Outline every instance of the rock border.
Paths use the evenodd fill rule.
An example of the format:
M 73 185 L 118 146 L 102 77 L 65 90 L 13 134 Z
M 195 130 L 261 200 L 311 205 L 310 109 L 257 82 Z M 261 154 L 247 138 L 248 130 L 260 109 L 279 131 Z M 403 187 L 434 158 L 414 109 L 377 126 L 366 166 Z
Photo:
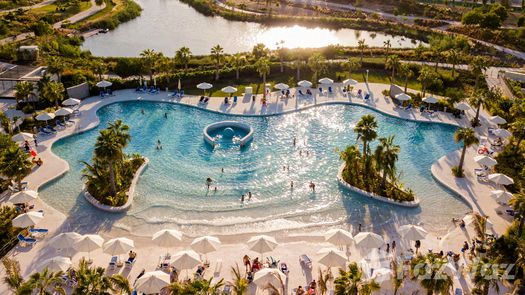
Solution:
M 233 127 L 245 130 L 248 132 L 244 137 L 240 139 L 240 148 L 244 147 L 249 141 L 253 139 L 253 135 L 254 131 L 252 127 L 248 124 L 237 121 L 228 120 L 224 121 L 221 121 L 207 125 L 203 130 L 204 140 L 213 147 L 216 145 L 215 140 L 208 133 L 219 128 L 228 127 Z
M 339 184 L 347 189 L 357 193 L 364 196 L 383 202 L 409 208 L 414 208 L 419 207 L 420 201 L 416 196 L 415 199 L 416 200 L 408 202 L 406 201 L 401 202 L 397 201 L 372 193 L 365 191 L 351 185 L 344 180 L 342 176 L 342 173 L 345 167 L 345 162 L 339 168 L 337 176 Z
M 128 192 L 128 198 L 127 202 L 123 205 L 118 207 L 106 205 L 101 203 L 90 194 L 84 186 L 82 191 L 85 199 L 95 207 L 101 210 L 112 213 L 119 213 L 127 211 L 131 206 L 133 201 L 135 188 L 139 178 L 143 171 L 149 163 L 149 159 L 146 157 L 144 157 L 144 162 L 136 171 Z

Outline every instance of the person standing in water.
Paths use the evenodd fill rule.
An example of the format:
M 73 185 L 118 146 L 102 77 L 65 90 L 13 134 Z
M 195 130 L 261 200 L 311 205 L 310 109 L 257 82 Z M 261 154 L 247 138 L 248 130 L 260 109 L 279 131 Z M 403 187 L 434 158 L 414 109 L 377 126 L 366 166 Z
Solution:
M 244 203 L 245 197 L 244 195 L 241 195 L 241 203 Z
M 248 193 L 248 200 L 250 201 L 252 197 L 252 194 L 250 190 Z
M 207 188 L 209 189 L 211 184 L 213 180 L 209 177 L 206 179 Z

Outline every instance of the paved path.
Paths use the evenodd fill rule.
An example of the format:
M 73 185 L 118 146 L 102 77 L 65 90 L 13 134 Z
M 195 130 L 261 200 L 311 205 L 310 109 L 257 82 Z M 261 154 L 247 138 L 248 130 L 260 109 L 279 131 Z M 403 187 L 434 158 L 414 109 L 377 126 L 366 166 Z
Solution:
M 13 11 L 16 11 L 20 9 L 27 10 L 34 9 L 51 4 L 57 1 L 55 0 L 46 0 L 39 3 L 29 6 L 19 7 L 11 9 L 4 10 L 0 10 L 0 13 L 5 13 Z

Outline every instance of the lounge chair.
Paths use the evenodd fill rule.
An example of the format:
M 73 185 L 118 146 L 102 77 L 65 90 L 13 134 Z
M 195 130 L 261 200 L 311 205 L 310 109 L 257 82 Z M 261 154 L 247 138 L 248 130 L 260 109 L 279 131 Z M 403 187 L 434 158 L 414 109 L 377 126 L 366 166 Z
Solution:
M 31 228 L 27 231 L 33 236 L 45 236 L 49 231 L 48 229 L 40 228 Z
M 491 135 L 495 135 L 494 132 L 495 128 L 491 127 L 488 127 L 487 130 L 488 134 Z
M 118 257 L 116 256 L 112 256 L 110 261 L 109 264 L 109 268 L 111 269 L 115 269 L 116 265 L 117 267 Z
M 270 268 L 277 268 L 279 263 L 279 260 L 275 260 L 272 256 L 268 257 L 267 258 L 267 262 Z
M 237 101 L 238 97 L 236 96 L 234 96 L 233 99 L 233 103 L 237 103 Z
M 130 269 L 134 264 L 136 260 L 136 258 L 127 258 L 129 259 L 125 261 L 125 268 Z
M 304 96 L 303 92 L 301 91 L 303 90 L 299 90 L 298 92 L 300 96 Z
M 299 259 L 300 265 L 304 268 L 312 269 L 312 262 L 310 258 L 305 254 L 304 254 L 299 257 Z
M 18 241 L 20 242 L 22 246 L 33 246 L 37 241 L 36 239 L 28 237 L 24 237 L 22 234 L 18 234 L 17 237 Z
M 231 294 L 231 287 L 233 287 L 229 284 L 226 284 L 223 289 L 221 294 L 227 295 Z
M 179 98 L 182 98 L 184 95 L 184 90 L 180 90 L 179 93 Z
M 406 109 L 407 111 L 412 109 L 413 108 L 412 104 L 408 104 L 406 108 L 405 107 L 405 111 Z
M 56 119 L 55 124 L 60 127 L 65 128 L 68 126 L 59 120 L 57 120 Z
M 288 268 L 286 263 L 282 262 L 280 265 L 280 271 L 286 275 L 288 276 L 289 272 Z
M 458 295 L 462 295 L 463 294 L 462 289 L 458 288 L 456 288 L 455 291 L 455 293 L 453 294 Z
M 100 97 L 103 98 L 104 98 L 105 94 L 104 91 L 100 91 Z
M 50 135 L 54 134 L 54 132 L 44 127 L 40 127 L 39 130 L 40 133 L 44 135 Z
M 330 95 L 333 94 L 332 87 L 330 87 L 332 86 L 328 87 L 328 92 Z
M 370 94 L 367 93 L 363 99 L 366 100 L 368 100 L 370 98 Z
M 323 90 L 322 87 L 319 87 L 319 95 L 322 95 L 323 94 Z

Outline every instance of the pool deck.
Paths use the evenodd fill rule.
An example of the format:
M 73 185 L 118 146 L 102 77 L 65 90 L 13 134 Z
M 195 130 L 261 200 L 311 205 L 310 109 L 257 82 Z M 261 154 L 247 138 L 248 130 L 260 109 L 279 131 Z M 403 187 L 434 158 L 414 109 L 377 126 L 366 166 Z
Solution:
M 74 118 L 76 124 L 51 136 L 38 136 L 39 143 L 36 149 L 45 164 L 35 170 L 25 179 L 29 184 L 30 189 L 36 190 L 44 184 L 67 172 L 69 167 L 67 162 L 52 153 L 51 148 L 52 144 L 59 139 L 94 128 L 98 125 L 99 120 L 95 112 L 102 107 L 113 103 L 138 100 L 182 104 L 224 114 L 250 116 L 269 116 L 297 111 L 320 105 L 337 104 L 350 104 L 364 106 L 385 114 L 409 120 L 447 124 L 457 126 L 469 126 L 469 119 L 475 115 L 473 110 L 468 111 L 466 116 L 458 120 L 450 114 L 440 112 L 431 117 L 416 110 L 403 110 L 395 107 L 392 101 L 381 94 L 383 90 L 389 89 L 390 85 L 384 84 L 368 84 L 360 83 L 353 88 L 372 93 L 368 102 L 358 97 L 346 98 L 336 89 L 336 94 L 329 96 L 315 96 L 310 99 L 280 99 L 273 92 L 266 107 L 260 103 L 261 94 L 257 96 L 256 102 L 252 102 L 251 97 L 240 97 L 236 104 L 223 105 L 224 98 L 212 98 L 205 107 L 198 106 L 198 96 L 186 96 L 181 99 L 173 99 L 165 92 L 150 94 L 138 93 L 133 90 L 116 91 L 113 96 L 104 98 L 92 97 L 83 100 L 79 108 L 81 115 Z M 478 182 L 472 172 L 477 165 L 472 159 L 476 154 L 476 149 L 468 149 L 465 166 L 466 176 L 463 180 L 452 176 L 451 167 L 457 164 L 458 152 L 454 152 L 439 159 L 431 168 L 434 177 L 462 197 L 473 210 L 489 216 L 494 225 L 495 233 L 502 234 L 511 220 L 496 214 L 495 210 L 500 207 L 488 194 L 493 189 L 492 185 Z M 38 263 L 56 253 L 46 245 L 51 238 L 58 233 L 68 231 L 67 216 L 45 204 L 42 200 L 38 199 L 35 203 L 35 208 L 45 210 L 45 218 L 38 226 L 50 229 L 49 235 L 29 250 L 18 246 L 13 249 L 9 255 L 19 259 L 24 277 L 30 274 Z M 449 247 L 458 251 L 466 237 L 457 229 L 448 234 L 443 240 L 449 239 Z M 479 135 L 484 135 L 488 122 L 486 112 L 481 113 L 482 126 L 475 129 Z M 289 249 L 302 252 L 301 247 L 318 248 L 301 244 L 296 240 L 288 241 Z M 424 247 L 438 249 L 437 242 L 435 240 L 422 243 Z M 99 251 L 98 257 L 94 262 L 102 262 L 110 260 Z M 221 251 L 216 254 L 224 255 L 235 253 Z M 132 274 L 138 273 L 139 267 L 135 266 Z M 93 233 L 86 224 L 86 233 Z M 0 294 L 5 287 L 3 282 L 0 286 Z M 143 238 L 146 246 L 151 247 L 151 241 L 148 245 Z M 0 201 L 5 201 L 5 195 Z M 308 242 L 300 242 L 310 244 L 312 239 Z M 296 284 L 295 278 L 291 283 Z M 149 271 L 152 266 L 147 265 Z M 144 248 L 140 251 L 145 254 Z M 0 275 L 3 270 L 0 266 Z

